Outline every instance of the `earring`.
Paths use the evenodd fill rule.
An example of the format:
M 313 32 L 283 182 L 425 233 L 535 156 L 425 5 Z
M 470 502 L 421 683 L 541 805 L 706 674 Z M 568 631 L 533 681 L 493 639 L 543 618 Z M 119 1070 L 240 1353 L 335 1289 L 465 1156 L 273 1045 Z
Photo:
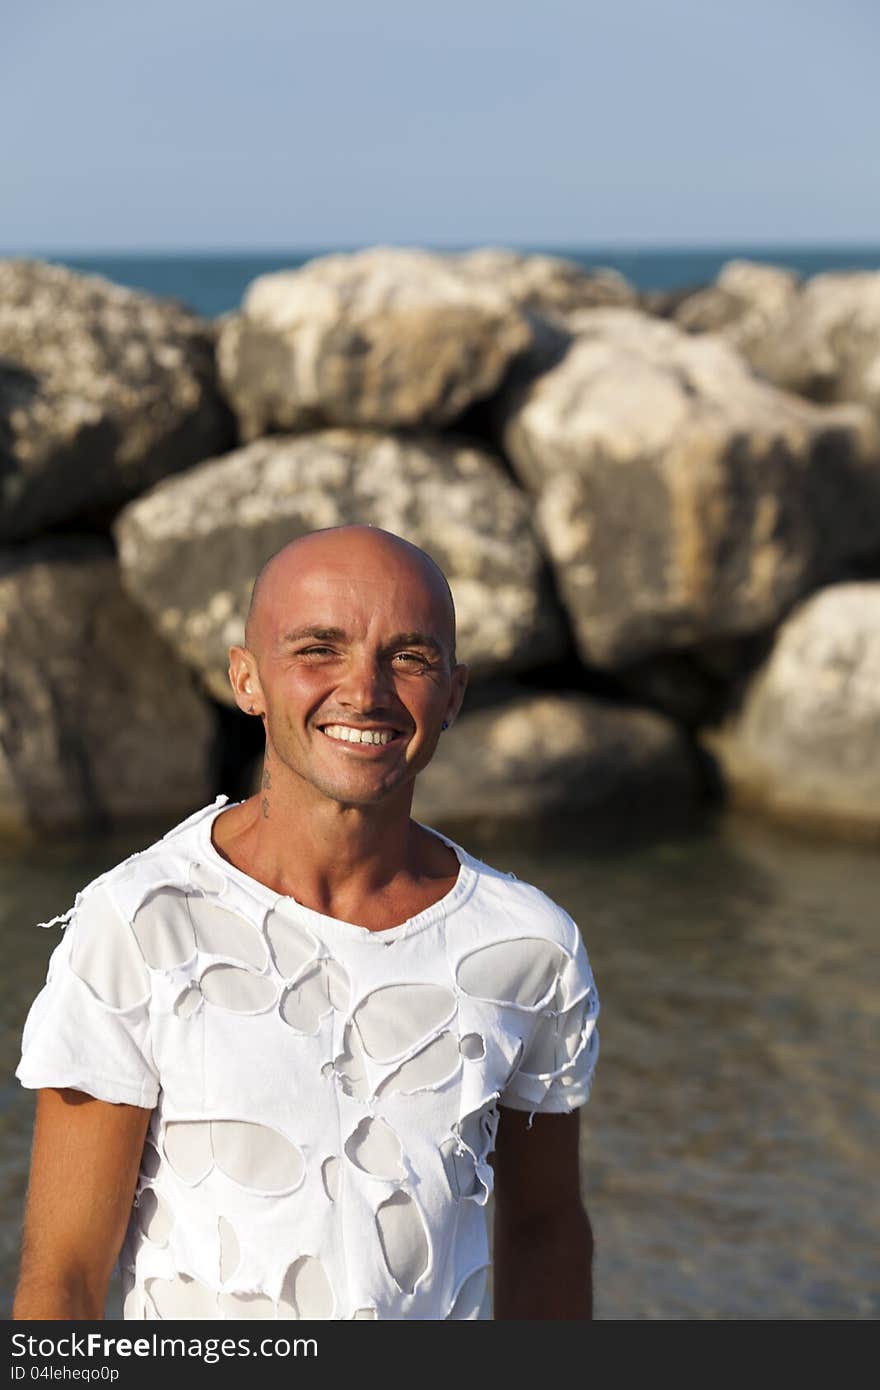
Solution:
M 448 721 L 444 720 L 442 724 L 442 729 L 444 730 L 448 729 L 449 726 Z

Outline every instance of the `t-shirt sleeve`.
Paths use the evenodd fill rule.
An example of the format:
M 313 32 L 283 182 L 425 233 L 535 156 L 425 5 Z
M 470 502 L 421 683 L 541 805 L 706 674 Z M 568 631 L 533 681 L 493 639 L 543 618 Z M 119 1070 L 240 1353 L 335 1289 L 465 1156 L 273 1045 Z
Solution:
M 549 1005 L 539 1013 L 534 1030 L 528 1038 L 519 1062 L 499 1098 L 499 1105 L 535 1113 L 561 1113 L 575 1109 L 589 1101 L 593 1077 L 599 1053 L 598 1017 L 600 1004 L 583 936 L 575 923 L 565 912 L 564 917 L 569 935 L 567 959 L 559 973 L 555 992 Z
M 150 1043 L 150 976 L 132 930 L 103 884 L 80 895 L 60 941 L 50 956 L 46 981 L 30 1007 L 23 1030 L 20 1062 L 15 1075 L 26 1088 L 53 1087 L 79 1089 L 98 1099 L 153 1109 L 159 1097 L 159 1083 Z

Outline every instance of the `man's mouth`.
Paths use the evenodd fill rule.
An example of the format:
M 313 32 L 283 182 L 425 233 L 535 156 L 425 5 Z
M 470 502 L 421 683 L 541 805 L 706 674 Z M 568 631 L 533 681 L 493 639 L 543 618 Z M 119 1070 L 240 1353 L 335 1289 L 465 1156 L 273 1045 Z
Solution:
M 334 740 L 352 744 L 378 745 L 383 746 L 401 737 L 400 731 L 392 729 L 375 727 L 366 727 L 362 728 L 338 724 L 319 726 L 322 733 Z

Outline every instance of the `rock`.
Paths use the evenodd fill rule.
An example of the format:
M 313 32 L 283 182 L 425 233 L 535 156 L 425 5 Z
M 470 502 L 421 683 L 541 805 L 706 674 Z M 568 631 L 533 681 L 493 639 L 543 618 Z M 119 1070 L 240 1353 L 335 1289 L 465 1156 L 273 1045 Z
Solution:
M 34 261 L 14 260 L 0 263 L 0 538 L 24 539 L 51 525 L 115 507 L 161 478 L 232 446 L 234 421 L 217 393 L 212 326 L 176 304 L 117 286 L 101 278 Z
M 631 818 L 645 821 L 698 805 L 703 791 L 688 741 L 674 723 L 652 711 L 614 706 L 611 702 L 571 692 L 502 692 L 509 697 L 499 703 L 467 713 L 468 694 L 458 720 L 442 737 L 433 760 L 417 779 L 412 814 L 425 824 L 452 823 L 473 819 L 499 822 L 562 814 L 626 812 Z
M 715 723 L 729 706 L 732 689 L 740 688 L 765 658 L 773 635 L 773 630 L 763 629 L 756 634 L 705 641 L 693 648 L 659 654 L 616 671 L 612 678 L 616 687 L 613 695 L 654 708 L 671 717 L 691 732 L 703 725 Z
M 581 310 L 610 305 L 635 306 L 638 301 L 638 293 L 621 274 L 611 268 L 599 268 L 588 271 L 576 263 L 560 257 L 522 253 L 500 248 L 482 248 L 455 256 L 454 264 L 477 283 L 489 283 L 497 287 L 519 308 L 564 323 L 568 315 Z
M 723 266 L 714 284 L 683 299 L 673 314 L 674 321 L 682 328 L 691 333 L 718 332 L 752 362 L 768 335 L 776 332 L 798 299 L 800 280 L 796 274 L 782 267 L 734 259 Z
M 72 537 L 53 537 L 2 554 L 0 565 L 0 664 L 3 692 L 0 704 L 0 828 L 20 832 L 102 827 L 186 812 L 212 796 L 210 763 L 214 733 L 213 711 L 194 687 L 193 679 L 122 592 L 111 547 L 105 539 Z
M 657 289 L 642 291 L 638 297 L 638 307 L 651 316 L 666 319 L 674 318 L 682 304 L 688 299 L 712 287 L 703 282 L 698 282 L 666 289 Z
M 795 608 L 780 627 L 766 661 L 749 682 L 737 707 L 715 728 L 702 731 L 701 742 L 719 762 L 734 804 L 759 807 L 774 817 L 794 822 L 880 831 L 880 582 L 834 584 L 819 591 Z
M 801 283 L 796 275 L 779 267 L 736 261 L 726 264 L 714 285 L 686 298 L 675 310 L 675 321 L 689 332 L 717 332 L 738 349 L 761 376 L 779 387 L 824 404 L 852 402 L 864 404 L 880 419 L 880 271 L 828 272 Z
M 517 474 L 535 498 L 535 520 L 572 623 L 581 657 L 588 665 L 616 669 L 654 654 L 748 634 L 772 626 L 796 598 L 838 572 L 843 563 L 880 547 L 880 451 L 875 423 L 862 407 L 818 408 L 757 379 L 734 349 L 715 336 L 693 337 L 670 324 L 624 309 L 596 310 L 585 316 L 585 326 L 556 365 L 544 374 L 502 393 L 499 412 L 502 440 Z
M 115 526 L 124 586 L 182 658 L 201 673 L 214 698 L 232 702 L 227 674 L 229 645 L 243 641 L 243 625 L 255 576 L 267 558 L 289 540 L 313 530 L 351 523 L 368 523 L 392 531 L 427 550 L 447 574 L 457 606 L 459 659 L 468 662 L 475 676 L 534 667 L 558 654 L 566 643 L 562 619 L 547 589 L 546 573 L 531 524 L 529 502 L 490 454 L 459 439 L 424 434 L 401 437 L 338 429 L 297 436 L 267 438 L 166 482 L 124 509 Z
M 401 427 L 448 424 L 496 388 L 511 360 L 531 342 L 528 324 L 504 291 L 458 269 L 449 257 L 418 250 L 375 248 L 361 252 L 320 257 L 297 270 L 261 276 L 248 287 L 240 313 L 227 317 L 220 331 L 218 359 L 225 390 L 238 416 L 243 437 L 249 440 L 267 432 L 306 430 L 322 425 Z
M 729 684 L 720 685 L 702 666 L 697 653 L 673 651 L 656 655 L 614 672 L 621 689 L 630 700 L 657 709 L 690 729 L 696 729 L 710 720 L 729 691 Z
M 813 277 L 793 299 L 786 314 L 775 322 L 774 329 L 749 345 L 749 357 L 756 369 L 777 385 L 819 402 L 862 402 L 880 419 L 880 272 L 831 272 Z

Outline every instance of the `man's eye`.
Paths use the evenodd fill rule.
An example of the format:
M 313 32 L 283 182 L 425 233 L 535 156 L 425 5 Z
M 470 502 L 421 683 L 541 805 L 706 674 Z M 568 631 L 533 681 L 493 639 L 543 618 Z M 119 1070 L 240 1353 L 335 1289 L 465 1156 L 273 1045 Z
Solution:
M 427 664 L 426 659 L 418 653 L 408 652 L 401 652 L 396 654 L 398 657 L 408 659 L 422 665 Z
M 307 655 L 315 653 L 321 653 L 332 652 L 332 648 L 324 646 L 319 646 L 315 647 L 311 647 L 307 649 L 302 649 L 300 652 L 301 655 Z

